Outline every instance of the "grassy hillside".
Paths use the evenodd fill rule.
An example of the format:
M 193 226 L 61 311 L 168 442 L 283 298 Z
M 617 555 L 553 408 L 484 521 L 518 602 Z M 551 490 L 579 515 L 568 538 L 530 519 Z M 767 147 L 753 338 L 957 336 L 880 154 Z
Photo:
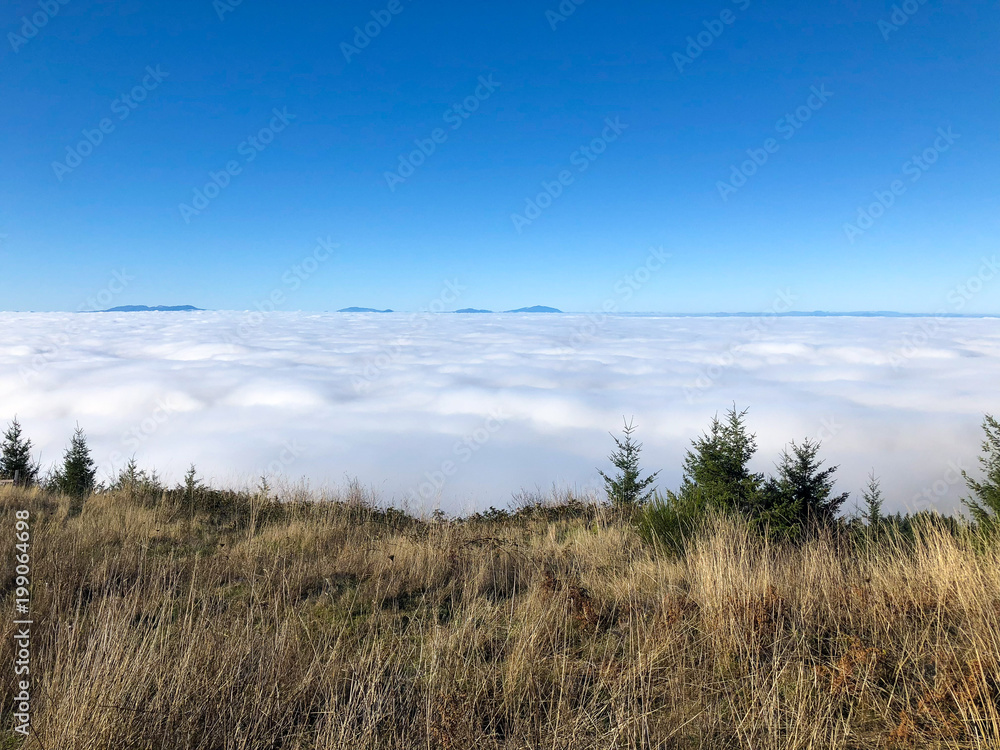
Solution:
M 14 511 L 30 509 L 32 530 L 33 716 L 36 735 L 24 742 L 12 732 L 13 676 L 4 672 L 0 747 L 181 749 L 186 748 L 748 748 L 997 747 L 1000 742 L 1000 552 L 973 537 L 928 524 L 914 539 L 863 543 L 829 536 L 794 546 L 771 546 L 730 522 L 715 522 L 683 559 L 659 553 L 609 510 L 580 504 L 458 523 L 427 523 L 374 508 L 357 494 L 329 503 L 277 503 L 251 495 L 200 490 L 196 498 L 178 490 L 151 497 L 109 491 L 78 502 L 42 491 L 4 487 L 0 489 L 0 557 L 14 560 Z M 3 564 L 3 612 L 13 612 L 14 565 Z M 7 617 L 0 646 L 0 663 L 13 663 L 13 626 Z

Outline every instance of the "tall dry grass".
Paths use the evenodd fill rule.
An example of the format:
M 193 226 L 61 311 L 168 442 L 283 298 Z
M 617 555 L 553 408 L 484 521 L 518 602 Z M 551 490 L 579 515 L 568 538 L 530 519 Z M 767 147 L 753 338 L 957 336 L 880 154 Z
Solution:
M 220 518 L 183 504 L 104 493 L 77 507 L 65 498 L 7 488 L 0 490 L 0 559 L 13 560 L 13 512 L 28 507 L 33 523 L 34 729 L 24 747 L 53 749 L 317 748 L 809 748 L 1000 747 L 1000 553 L 930 527 L 911 544 L 896 540 L 858 547 L 828 537 L 797 547 L 771 547 L 735 525 L 719 521 L 680 561 L 655 554 L 628 526 L 600 513 L 579 519 L 450 524 L 409 522 L 348 504 L 293 503 L 273 513 L 259 507 Z M 12 726 L 13 673 L 4 667 L 0 747 L 18 747 Z M 14 660 L 10 617 L 1 625 L 0 664 Z M 13 565 L 3 562 L 3 612 L 12 612 Z

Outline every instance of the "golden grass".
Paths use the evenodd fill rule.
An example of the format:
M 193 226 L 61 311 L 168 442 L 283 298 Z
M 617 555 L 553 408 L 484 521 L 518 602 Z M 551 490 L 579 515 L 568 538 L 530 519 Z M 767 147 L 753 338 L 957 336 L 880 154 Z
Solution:
M 206 514 L 111 494 L 90 497 L 81 511 L 64 498 L 6 487 L 0 490 L 0 557 L 14 559 L 13 511 L 33 511 L 34 729 L 26 748 L 93 750 L 108 748 L 191 749 L 528 748 L 1000 748 L 1000 554 L 928 527 L 912 546 L 896 542 L 854 550 L 826 538 L 798 547 L 773 547 L 721 521 L 680 561 L 657 555 L 626 525 L 612 519 L 458 524 L 391 524 L 335 504 L 294 504 L 271 520 L 216 523 Z M 12 727 L 13 669 L 5 669 L 0 747 L 19 747 Z M 13 616 L 3 624 L 0 664 L 13 663 Z M 4 612 L 13 612 L 13 566 L 4 563 Z

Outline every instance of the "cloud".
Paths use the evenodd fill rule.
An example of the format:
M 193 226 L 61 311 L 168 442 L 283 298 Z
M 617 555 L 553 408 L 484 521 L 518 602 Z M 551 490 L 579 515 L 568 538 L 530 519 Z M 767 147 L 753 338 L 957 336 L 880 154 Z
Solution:
M 921 320 L 869 318 L 779 318 L 760 326 L 739 318 L 606 317 L 579 337 L 588 316 L 269 314 L 247 335 L 235 337 L 246 313 L 0 314 L 0 421 L 17 414 L 49 465 L 60 457 L 76 421 L 85 428 L 104 475 L 131 455 L 176 481 L 190 463 L 219 483 L 249 482 L 264 472 L 330 485 L 355 475 L 391 501 L 457 510 L 504 504 L 520 489 L 558 485 L 594 489 L 622 417 L 635 415 L 648 469 L 663 469 L 660 486 L 677 487 L 684 451 L 714 415 L 734 403 L 750 407 L 749 421 L 759 438 L 758 469 L 769 471 L 787 440 L 822 436 L 827 460 L 841 465 L 839 486 L 857 495 L 871 468 L 881 475 L 891 508 L 957 508 L 963 491 L 949 465 L 976 468 L 983 412 L 1000 413 L 1000 324 L 990 319 L 944 320 L 913 345 Z

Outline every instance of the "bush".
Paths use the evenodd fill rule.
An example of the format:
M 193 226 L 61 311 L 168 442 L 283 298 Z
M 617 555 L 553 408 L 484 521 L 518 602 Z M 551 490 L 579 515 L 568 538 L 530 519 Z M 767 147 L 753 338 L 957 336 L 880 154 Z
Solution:
M 655 546 L 662 546 L 670 555 L 681 556 L 686 552 L 688 544 L 698 535 L 708 522 L 709 516 L 708 504 L 698 491 L 681 496 L 668 491 L 665 495 L 656 495 L 641 510 L 636 519 L 636 526 L 639 534 L 647 542 Z
M 155 471 L 147 472 L 138 468 L 137 462 L 133 456 L 128 462 L 124 468 L 120 470 L 117 476 L 108 487 L 108 491 L 116 491 L 125 493 L 130 500 L 143 499 L 148 500 L 152 499 L 154 504 L 165 489 Z

